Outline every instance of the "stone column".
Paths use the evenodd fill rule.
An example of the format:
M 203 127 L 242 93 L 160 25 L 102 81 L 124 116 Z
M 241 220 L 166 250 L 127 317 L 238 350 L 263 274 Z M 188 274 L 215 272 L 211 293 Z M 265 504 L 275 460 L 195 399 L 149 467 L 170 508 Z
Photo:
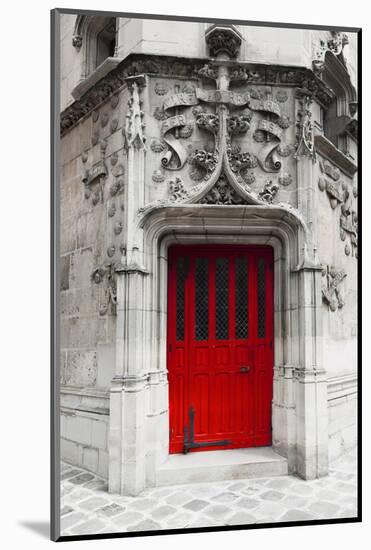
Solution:
M 299 284 L 299 320 L 300 342 L 300 364 L 295 373 L 296 383 L 297 459 L 297 473 L 305 479 L 312 479 L 326 475 L 328 471 L 328 427 L 327 386 L 326 373 L 322 366 L 322 315 L 321 306 L 322 302 L 321 291 L 321 267 L 307 260 L 298 270 Z
M 126 254 L 121 261 L 121 265 L 116 269 L 117 281 L 117 297 L 116 366 L 110 394 L 109 472 L 109 491 L 129 495 L 138 495 L 145 487 L 146 425 L 145 394 L 149 379 L 144 366 L 144 347 L 145 331 L 144 314 L 145 278 L 149 274 L 142 264 L 139 246 L 135 239 L 139 238 L 136 230 L 136 216 L 139 207 L 143 205 L 144 183 L 144 145 L 142 115 L 139 96 L 140 89 L 136 79 L 131 79 L 128 84 L 131 94 L 125 134 L 128 159 L 127 182 L 127 211 L 125 231 L 126 243 Z
M 315 157 L 313 127 L 311 120 L 311 97 L 304 91 L 299 91 L 297 96 L 298 120 L 297 150 L 295 156 L 297 162 L 298 208 L 303 213 L 308 229 L 307 237 L 299 243 L 302 253 L 302 259 L 296 270 L 298 281 L 299 359 L 299 363 L 295 370 L 296 392 L 296 430 L 297 434 L 296 447 L 296 472 L 305 479 L 312 479 L 326 475 L 328 471 L 328 422 L 326 373 L 322 365 L 322 321 L 321 268 L 317 255 L 317 232 L 316 197 L 313 178 L 313 164 Z

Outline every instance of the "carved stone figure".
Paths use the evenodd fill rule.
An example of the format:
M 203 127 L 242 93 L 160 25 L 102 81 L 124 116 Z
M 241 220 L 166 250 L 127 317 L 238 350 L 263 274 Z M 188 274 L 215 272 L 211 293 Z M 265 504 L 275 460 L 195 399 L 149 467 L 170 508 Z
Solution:
M 312 102 L 312 97 L 308 95 L 300 95 L 299 100 L 298 121 L 296 125 L 297 127 L 297 136 L 296 151 L 293 158 L 298 158 L 303 155 L 307 155 L 313 158 L 315 158 L 313 125 L 311 118 L 312 114 L 310 110 L 310 106 Z
M 313 70 L 316 75 L 321 75 L 324 68 L 325 60 L 325 56 L 327 51 L 331 51 L 335 56 L 339 56 L 344 48 L 349 42 L 348 36 L 344 33 L 337 31 L 331 31 L 333 38 L 326 41 L 322 40 L 321 39 L 314 54 L 314 58 L 312 62 Z
M 184 185 L 182 181 L 178 176 L 174 179 L 169 181 L 168 184 L 169 189 L 170 201 L 176 201 L 181 200 L 187 197 L 188 193 L 184 187 Z
M 262 200 L 270 204 L 272 204 L 275 197 L 279 189 L 279 185 L 271 180 L 268 180 L 264 187 L 262 191 L 260 191 L 259 196 Z

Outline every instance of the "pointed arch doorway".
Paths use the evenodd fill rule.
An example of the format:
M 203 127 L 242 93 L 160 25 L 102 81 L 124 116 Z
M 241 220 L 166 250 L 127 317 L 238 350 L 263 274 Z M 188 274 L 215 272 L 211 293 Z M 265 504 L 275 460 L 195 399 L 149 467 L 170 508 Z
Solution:
M 272 445 L 271 410 L 273 383 L 273 252 L 270 246 L 203 244 L 199 245 L 177 245 L 169 247 L 167 358 L 169 377 L 170 453 L 228 449 Z

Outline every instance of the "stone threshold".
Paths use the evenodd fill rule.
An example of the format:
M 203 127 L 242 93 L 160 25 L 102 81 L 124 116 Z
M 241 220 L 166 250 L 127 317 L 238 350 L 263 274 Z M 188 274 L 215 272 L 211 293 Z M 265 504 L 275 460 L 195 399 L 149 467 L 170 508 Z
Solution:
M 288 463 L 287 459 L 279 455 L 270 447 L 258 447 L 260 448 L 238 449 L 196 452 L 186 454 L 179 454 L 169 455 L 168 460 L 156 469 L 156 486 L 162 486 L 182 483 L 193 483 L 215 481 L 220 481 L 284 475 L 288 475 Z

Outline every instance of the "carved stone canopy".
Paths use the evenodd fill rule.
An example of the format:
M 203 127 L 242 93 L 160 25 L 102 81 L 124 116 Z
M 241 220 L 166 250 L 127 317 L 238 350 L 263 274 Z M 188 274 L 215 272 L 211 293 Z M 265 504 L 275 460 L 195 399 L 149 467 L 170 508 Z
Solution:
M 242 40 L 241 35 L 233 25 L 222 25 L 214 24 L 205 32 L 205 39 L 209 49 L 209 53 L 211 57 L 216 57 L 220 54 L 226 54 L 231 58 L 236 58 L 239 52 Z

